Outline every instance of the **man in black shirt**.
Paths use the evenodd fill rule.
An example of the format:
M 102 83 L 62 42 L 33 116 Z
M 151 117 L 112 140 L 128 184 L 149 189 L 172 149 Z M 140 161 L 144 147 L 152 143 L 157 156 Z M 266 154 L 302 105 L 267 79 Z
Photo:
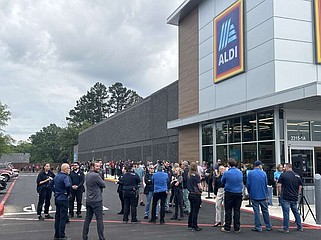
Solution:
M 76 198 L 77 204 L 77 209 L 76 213 L 78 218 L 82 217 L 81 213 L 82 201 L 83 192 L 85 191 L 84 184 L 85 177 L 83 171 L 79 169 L 79 163 L 74 161 L 73 165 L 73 169 L 70 174 L 71 183 L 72 187 L 71 191 L 71 195 L 69 199 L 69 216 L 72 217 L 74 216 L 74 202 Z
M 277 184 L 279 195 L 281 198 L 281 205 L 283 213 L 283 228 L 279 232 L 289 233 L 289 211 L 290 207 L 295 219 L 295 223 L 296 221 L 298 231 L 303 231 L 301 220 L 297 205 L 298 205 L 299 195 L 302 189 L 302 181 L 299 175 L 292 171 L 292 164 L 288 163 L 285 166 L 285 171 L 281 174 Z

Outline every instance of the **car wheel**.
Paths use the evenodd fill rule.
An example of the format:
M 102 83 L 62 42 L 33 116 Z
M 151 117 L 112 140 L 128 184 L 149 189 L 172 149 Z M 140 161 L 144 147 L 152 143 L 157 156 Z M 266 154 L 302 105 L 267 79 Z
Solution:
M 4 177 L 4 181 L 7 182 L 11 179 L 10 178 L 9 175 L 1 175 Z

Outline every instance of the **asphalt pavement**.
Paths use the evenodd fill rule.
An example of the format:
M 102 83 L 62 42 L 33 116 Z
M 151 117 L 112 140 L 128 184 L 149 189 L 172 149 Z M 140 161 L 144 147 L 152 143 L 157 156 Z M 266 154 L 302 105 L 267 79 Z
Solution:
M 204 200 L 199 215 L 199 226 L 204 229 L 199 232 L 193 232 L 187 229 L 187 216 L 181 221 L 170 220 L 173 214 L 167 213 L 165 218 L 166 224 L 162 225 L 148 223 L 148 220 L 143 219 L 145 207 L 138 205 L 138 219 L 142 221 L 137 224 L 123 224 L 122 220 L 122 216 L 117 214 L 120 209 L 120 204 L 116 190 L 117 185 L 110 181 L 106 181 L 106 188 L 104 191 L 104 198 L 103 202 L 104 208 L 105 237 L 109 240 L 114 239 L 139 240 L 170 239 L 176 240 L 191 239 L 200 239 L 204 240 L 217 238 L 222 239 L 240 239 L 244 240 L 253 239 L 271 239 L 275 240 L 280 239 L 293 239 L 300 238 L 300 240 L 309 239 L 319 239 L 321 232 L 320 227 L 309 225 L 304 225 L 304 232 L 300 232 L 296 231 L 295 224 L 291 224 L 290 234 L 281 233 L 276 230 L 282 226 L 282 222 L 280 218 L 271 218 L 274 230 L 270 232 L 265 231 L 261 232 L 252 232 L 253 222 L 253 213 L 246 211 L 242 211 L 241 216 L 241 233 L 237 234 L 233 232 L 227 233 L 220 232 L 220 228 L 213 227 L 215 213 L 213 201 L 209 200 Z M 7 190 L 0 192 L 0 201 L 5 200 L 4 204 L 5 208 L 4 214 L 0 219 L 0 239 L 21 240 L 31 239 L 38 240 L 48 240 L 53 239 L 54 229 L 54 220 L 38 221 L 35 210 L 38 199 L 35 184 L 37 173 L 23 173 L 14 181 L 9 183 Z M 83 218 L 70 218 L 71 222 L 66 227 L 66 235 L 74 240 L 81 240 L 82 229 L 85 213 L 85 209 L 83 206 Z M 97 240 L 96 222 L 92 222 L 89 235 L 89 240 Z M 55 209 L 52 198 L 51 212 L 54 216 Z M 11 193 L 7 193 L 11 187 Z

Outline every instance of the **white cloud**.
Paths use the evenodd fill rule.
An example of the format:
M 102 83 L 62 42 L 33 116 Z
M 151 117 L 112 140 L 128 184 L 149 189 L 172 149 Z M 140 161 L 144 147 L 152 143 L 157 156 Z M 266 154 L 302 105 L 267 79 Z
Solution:
M 12 0 L 0 2 L 0 102 L 9 105 L 12 115 L 12 119 L 5 130 L 17 140 L 26 139 L 32 134 L 51 123 L 63 126 L 69 111 L 75 106 L 75 102 L 98 81 L 109 86 L 118 80 L 126 86 L 135 90 L 144 97 L 163 87 L 177 79 L 177 28 L 166 24 L 167 18 L 184 0 L 164 0 L 160 1 L 146 0 L 52 0 L 45 1 L 33 0 Z

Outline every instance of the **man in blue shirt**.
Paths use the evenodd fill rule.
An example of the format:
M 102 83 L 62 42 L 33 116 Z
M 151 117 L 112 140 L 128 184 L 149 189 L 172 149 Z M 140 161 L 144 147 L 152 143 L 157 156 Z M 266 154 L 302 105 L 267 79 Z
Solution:
M 248 173 L 247 179 L 247 183 L 246 183 L 249 194 L 251 200 L 254 213 L 254 218 L 255 226 L 252 231 L 262 232 L 262 227 L 260 219 L 260 206 L 262 212 L 263 218 L 266 225 L 266 230 L 271 232 L 272 228 L 270 220 L 268 209 L 268 198 L 267 177 L 266 173 L 262 169 L 262 161 L 254 161 L 254 169 Z
M 65 229 L 66 223 L 68 216 L 68 198 L 70 194 L 71 190 L 71 186 L 69 174 L 70 174 L 70 169 L 69 164 L 65 163 L 61 165 L 61 170 L 58 174 L 53 180 L 54 188 L 55 203 L 56 207 L 55 222 L 55 232 L 54 239 L 65 240 L 70 240 L 71 238 L 66 237 L 65 234 Z
M 165 207 L 166 199 L 168 191 L 168 174 L 164 172 L 164 167 L 160 164 L 157 169 L 157 172 L 153 174 L 154 193 L 153 197 L 152 210 L 152 214 L 150 222 L 155 224 L 156 220 L 156 209 L 158 202 L 159 199 L 160 201 L 160 224 L 164 224 L 166 222 L 164 221 L 165 215 Z
M 224 173 L 222 177 L 221 182 L 225 185 L 224 190 L 225 191 L 224 195 L 225 217 L 225 225 L 221 229 L 222 232 L 230 232 L 231 225 L 232 221 L 232 210 L 234 210 L 234 219 L 233 217 L 234 222 L 233 224 L 235 233 L 241 232 L 240 225 L 240 209 L 242 201 L 242 191 L 243 187 L 242 185 L 243 175 L 241 171 L 237 167 L 236 169 L 237 164 L 236 160 L 232 158 L 228 159 L 229 170 Z

